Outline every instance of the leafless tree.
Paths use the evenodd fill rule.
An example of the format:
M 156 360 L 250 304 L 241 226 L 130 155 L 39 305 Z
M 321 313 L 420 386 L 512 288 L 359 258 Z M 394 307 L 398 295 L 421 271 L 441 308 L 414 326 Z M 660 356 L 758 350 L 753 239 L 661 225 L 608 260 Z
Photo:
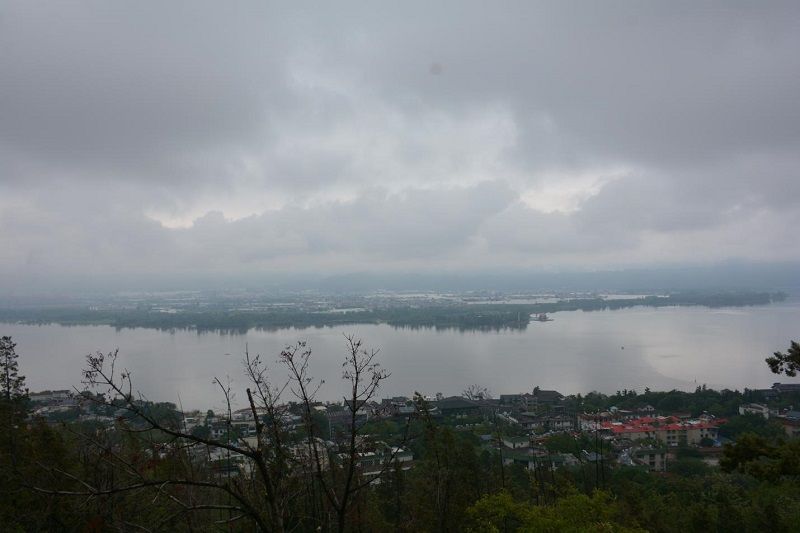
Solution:
M 328 458 L 321 456 L 326 451 L 320 449 L 313 418 L 313 406 L 322 381 L 316 381 L 308 375 L 308 364 L 311 352 L 303 342 L 281 353 L 281 361 L 290 369 L 291 391 L 303 407 L 305 426 L 309 456 L 313 457 L 313 467 L 324 496 L 336 515 L 337 528 L 340 533 L 346 529 L 348 512 L 353 504 L 358 493 L 389 472 L 395 463 L 399 447 L 395 447 L 377 472 L 365 474 L 359 470 L 359 458 L 366 448 L 359 419 L 362 410 L 374 400 L 381 383 L 391 375 L 376 362 L 378 351 L 366 349 L 360 339 L 346 335 L 347 353 L 343 366 L 342 377 L 349 386 L 349 393 L 343 399 L 348 415 L 347 433 L 341 453 L 328 452 Z M 407 442 L 410 423 L 410 416 L 405 423 L 401 444 Z
M 492 395 L 489 389 L 481 386 L 477 384 L 472 384 L 462 391 L 462 397 L 471 400 L 482 400 L 491 399 Z
M 227 431 L 225 438 L 214 438 L 188 431 L 185 426 L 161 419 L 151 411 L 150 404 L 134 387 L 131 371 L 117 368 L 118 352 L 89 354 L 81 381 L 93 394 L 85 396 L 102 408 L 125 412 L 116 427 L 121 433 L 141 439 L 150 439 L 149 445 L 155 457 L 159 448 L 153 440 L 153 433 L 167 438 L 160 448 L 180 458 L 182 466 L 168 475 L 145 468 L 97 434 L 81 434 L 82 439 L 110 469 L 111 475 L 101 480 L 85 479 L 66 471 L 52 472 L 78 487 L 66 491 L 34 486 L 37 491 L 92 500 L 123 494 L 154 493 L 152 499 L 167 502 L 171 508 L 160 521 L 167 524 L 176 517 L 198 512 L 227 513 L 227 517 L 215 521 L 222 524 L 248 519 L 261 531 L 285 532 L 304 524 L 331 529 L 324 510 L 314 513 L 298 512 L 297 501 L 306 498 L 313 502 L 315 491 L 334 516 L 336 530 L 344 531 L 350 510 L 359 492 L 392 468 L 397 452 L 395 448 L 381 470 L 367 475 L 360 471 L 359 461 L 364 445 L 359 413 L 375 398 L 380 385 L 390 375 L 376 362 L 377 350 L 366 350 L 359 339 L 347 335 L 347 350 L 342 376 L 349 388 L 345 401 L 349 423 L 340 448 L 321 439 L 313 417 L 317 393 L 324 382 L 314 380 L 309 371 L 311 351 L 303 341 L 282 351 L 278 360 L 288 371 L 288 377 L 273 383 L 272 373 L 260 355 L 253 356 L 246 350 L 243 364 L 249 386 L 246 390 L 247 405 L 255 427 L 254 439 L 230 439 L 233 395 L 230 384 L 215 378 L 226 404 Z M 238 475 L 212 475 L 193 464 L 200 452 L 241 456 L 249 467 Z M 299 455 L 288 424 L 290 418 L 289 405 L 284 396 L 288 389 L 300 405 L 307 453 Z M 124 526 L 146 529 L 145 525 L 125 522 Z
M 212 509 L 231 511 L 231 519 L 249 518 L 263 531 L 283 531 L 287 511 L 282 504 L 286 496 L 281 486 L 288 477 L 288 472 L 278 469 L 269 454 L 240 441 L 232 442 L 228 435 L 225 439 L 214 439 L 198 435 L 159 419 L 152 414 L 144 397 L 134 389 L 131 373 L 127 370 L 117 371 L 118 351 L 108 354 L 98 353 L 87 356 L 87 365 L 83 372 L 83 385 L 99 394 L 91 396 L 92 400 L 107 407 L 122 409 L 130 416 L 131 423 L 118 425 L 125 433 L 150 435 L 156 431 L 171 438 L 170 443 L 174 448 L 188 454 L 203 446 L 207 450 L 222 450 L 244 457 L 254 465 L 255 476 L 249 480 L 231 476 L 221 479 L 207 476 L 197 477 L 186 475 L 179 477 L 155 478 L 134 465 L 127 465 L 126 484 L 118 484 L 102 489 L 80 480 L 85 489 L 79 493 L 86 496 L 99 496 L 150 488 L 177 504 L 181 512 Z M 183 498 L 168 490 L 175 487 L 196 488 L 218 492 L 229 497 L 231 504 L 195 504 L 191 499 L 191 491 L 179 491 Z M 230 386 L 215 378 L 215 383 L 220 387 L 226 403 L 228 428 L 230 428 L 232 395 Z M 111 448 L 106 448 L 106 455 L 124 467 L 126 459 Z M 188 467 L 183 474 L 193 474 Z

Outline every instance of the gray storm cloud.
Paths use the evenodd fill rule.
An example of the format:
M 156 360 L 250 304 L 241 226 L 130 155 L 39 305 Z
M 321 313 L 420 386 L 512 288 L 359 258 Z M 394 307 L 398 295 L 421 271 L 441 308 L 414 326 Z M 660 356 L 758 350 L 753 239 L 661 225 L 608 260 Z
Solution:
M 0 0 L 0 272 L 5 286 L 59 276 L 263 272 L 554 267 L 604 267 L 731 260 L 800 260 L 795 232 L 800 214 L 800 8 L 793 2 L 756 3 L 508 2 L 498 6 L 487 2 L 286 4 L 193 2 L 188 4 L 89 2 L 50 5 Z

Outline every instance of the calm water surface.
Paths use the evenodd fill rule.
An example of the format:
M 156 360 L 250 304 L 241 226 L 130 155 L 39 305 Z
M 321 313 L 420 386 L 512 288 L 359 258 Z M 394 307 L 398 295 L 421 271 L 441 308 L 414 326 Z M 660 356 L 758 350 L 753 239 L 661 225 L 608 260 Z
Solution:
M 0 323 L 0 334 L 14 336 L 22 370 L 32 390 L 77 387 L 85 355 L 95 350 L 108 351 L 119 348 L 124 366 L 133 372 L 135 386 L 151 399 L 182 402 L 184 407 L 213 408 L 222 406 L 211 379 L 229 376 L 241 401 L 246 384 L 241 363 L 245 347 L 274 361 L 282 346 L 306 339 L 314 352 L 312 374 L 327 381 L 320 393 L 322 399 L 339 399 L 344 389 L 340 380 L 346 333 L 356 334 L 369 346 L 380 349 L 380 361 L 392 374 L 383 389 L 383 395 L 409 395 L 413 392 L 459 394 L 470 382 L 489 387 L 494 393 L 530 391 L 536 385 L 569 393 L 631 389 L 692 389 L 703 382 L 713 387 L 750 388 L 768 387 L 774 381 L 797 381 L 771 375 L 763 359 L 774 351 L 787 349 L 790 339 L 800 339 L 800 303 L 796 300 L 763 307 L 714 309 L 696 308 L 634 308 L 614 311 L 564 312 L 552 315 L 555 321 L 530 324 L 526 331 L 474 332 L 398 329 L 383 325 L 357 325 L 344 327 L 251 331 L 244 335 L 137 329 L 118 330 L 105 326 L 35 326 Z M 275 365 L 276 379 L 285 374 Z

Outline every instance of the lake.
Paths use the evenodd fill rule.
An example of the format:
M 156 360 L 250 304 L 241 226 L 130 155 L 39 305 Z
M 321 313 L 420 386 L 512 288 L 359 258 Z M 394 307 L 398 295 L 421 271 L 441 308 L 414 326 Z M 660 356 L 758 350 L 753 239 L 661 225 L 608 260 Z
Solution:
M 319 393 L 322 400 L 340 399 L 345 388 L 340 380 L 346 332 L 362 338 L 368 347 L 380 348 L 379 361 L 392 374 L 383 387 L 381 396 L 410 395 L 416 390 L 426 394 L 459 394 L 471 382 L 488 387 L 494 394 L 530 391 L 536 385 L 569 394 L 596 390 L 609 393 L 626 388 L 641 392 L 644 388 L 693 390 L 700 383 L 715 388 L 764 388 L 776 381 L 798 382 L 771 374 L 763 359 L 776 350 L 785 351 L 791 339 L 800 339 L 800 299 L 767 306 L 715 309 L 684 307 L 660 308 L 639 307 L 613 311 L 555 313 L 551 322 L 532 322 L 526 330 L 496 332 L 393 328 L 384 324 L 268 331 L 252 330 L 243 335 L 138 329 L 117 329 L 106 326 L 77 326 L 0 324 L 0 334 L 14 337 L 21 369 L 31 390 L 78 387 L 84 359 L 88 352 L 120 349 L 121 364 L 133 373 L 135 387 L 152 400 L 181 402 L 185 408 L 221 408 L 222 402 L 211 380 L 229 376 L 241 403 L 246 385 L 241 362 L 246 347 L 274 362 L 282 347 L 305 339 L 313 350 L 312 374 L 327 381 Z M 274 365 L 276 380 L 286 375 L 279 366 Z

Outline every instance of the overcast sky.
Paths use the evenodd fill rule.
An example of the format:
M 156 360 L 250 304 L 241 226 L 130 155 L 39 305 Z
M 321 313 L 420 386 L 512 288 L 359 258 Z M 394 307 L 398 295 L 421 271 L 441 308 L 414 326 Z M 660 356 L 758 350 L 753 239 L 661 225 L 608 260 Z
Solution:
M 800 3 L 796 2 L 465 2 L 252 2 L 0 2 L 0 286 L 54 279 L 203 274 L 514 269 L 595 269 L 740 260 L 800 261 Z

